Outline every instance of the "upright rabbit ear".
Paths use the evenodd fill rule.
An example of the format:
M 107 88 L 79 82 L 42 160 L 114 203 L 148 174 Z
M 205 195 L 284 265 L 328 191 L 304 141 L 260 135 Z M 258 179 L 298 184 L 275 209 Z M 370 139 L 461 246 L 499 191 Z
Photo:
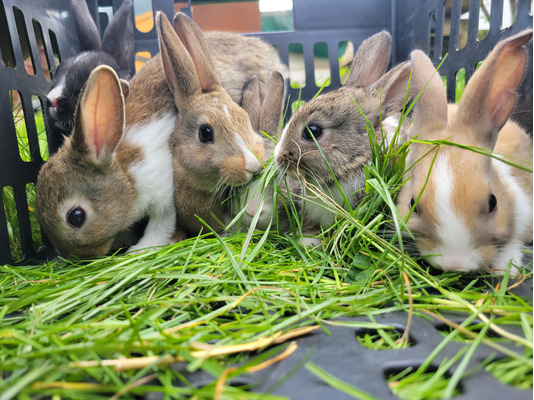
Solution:
M 272 136 L 278 134 L 284 109 L 285 91 L 285 82 L 283 77 L 279 71 L 273 71 L 261 109 L 259 128 L 262 131 Z
M 174 16 L 174 28 L 179 37 L 189 54 L 194 63 L 203 92 L 208 92 L 212 90 L 214 86 L 221 86 L 220 81 L 215 71 L 209 49 L 203 33 L 193 20 L 183 13 L 179 12 Z
M 436 70 L 432 62 L 425 53 L 419 50 L 416 50 L 411 53 L 411 60 L 413 69 L 412 76 L 412 83 L 413 93 L 420 93 L 414 108 L 413 127 L 412 132 L 418 134 L 421 139 L 425 138 L 425 133 L 429 134 L 433 131 L 447 128 L 447 101 L 445 88 L 440 76 Z
M 389 63 L 391 52 L 391 35 L 387 32 L 383 31 L 363 41 L 356 53 L 353 60 L 349 77 L 347 81 L 347 86 L 360 87 L 366 87 L 377 81 L 385 72 Z
M 250 121 L 253 128 L 258 133 L 260 129 L 260 118 L 261 110 L 260 93 L 258 79 L 257 75 L 253 75 L 245 84 L 243 88 L 243 93 L 241 103 L 241 107 L 246 111 L 249 116 Z
M 379 89 L 379 93 L 381 94 L 381 104 L 382 116 L 385 118 L 398 111 L 401 110 L 407 95 L 409 79 L 410 81 L 411 66 L 411 62 L 405 62 L 398 65 L 390 71 L 382 76 L 378 81 L 374 83 L 371 87 Z
M 470 126 L 475 126 L 481 140 L 486 148 L 493 149 L 498 136 L 499 131 L 509 118 L 516 104 L 518 96 L 516 92 L 523 78 L 527 61 L 527 52 L 524 45 L 532 39 L 533 31 L 528 29 L 514 36 L 499 42 L 469 81 L 459 104 L 457 116 L 454 120 Z
M 102 44 L 102 49 L 113 56 L 120 68 L 121 72 L 121 78 L 129 78 L 131 66 L 134 54 L 134 39 L 132 17 L 131 17 L 133 6 L 132 0 L 124 0 L 117 12 L 112 19 L 104 32 Z
M 78 36 L 80 44 L 80 51 L 99 50 L 102 48 L 102 44 L 98 30 L 90 13 L 87 5 L 86 0 L 71 0 L 72 11 L 75 19 Z
M 98 165 L 108 165 L 112 160 L 112 155 L 121 140 L 124 129 L 124 101 L 119 80 L 115 72 L 108 66 L 102 65 L 93 70 L 84 88 L 77 106 L 75 117 L 75 129 L 72 135 L 73 147 L 84 154 L 88 154 L 91 161 Z
M 195 65 L 190 55 L 177 35 L 167 18 L 161 11 L 156 14 L 156 21 L 160 51 L 164 73 L 170 89 L 174 95 L 175 102 L 179 109 L 186 105 L 190 97 L 202 91 L 202 87 L 199 78 L 196 73 Z

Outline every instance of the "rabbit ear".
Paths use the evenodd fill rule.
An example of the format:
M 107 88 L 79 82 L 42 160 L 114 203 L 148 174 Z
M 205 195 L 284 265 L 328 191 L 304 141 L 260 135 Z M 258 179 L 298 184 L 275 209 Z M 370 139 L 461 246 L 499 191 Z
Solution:
M 415 103 L 412 132 L 418 134 L 421 139 L 431 139 L 431 137 L 425 138 L 425 133 L 447 128 L 447 101 L 445 88 L 440 76 L 436 70 L 432 62 L 425 53 L 420 50 L 416 50 L 411 53 L 411 60 L 413 69 L 412 76 L 412 81 L 413 93 L 421 93 Z
M 164 73 L 170 89 L 174 95 L 175 102 L 179 109 L 183 107 L 191 96 L 202 91 L 202 87 L 196 72 L 195 66 L 191 57 L 177 35 L 167 18 L 162 12 L 157 12 L 156 19 L 159 45 Z
M 102 48 L 102 44 L 98 30 L 90 13 L 87 5 L 86 0 L 71 0 L 71 5 L 76 24 L 77 31 L 80 44 L 80 51 L 99 50 Z
M 285 94 L 285 84 L 284 79 L 280 72 L 276 71 L 273 71 L 261 109 L 259 128 L 262 131 L 270 135 L 274 135 L 278 134 L 283 114 Z
M 383 117 L 386 117 L 400 110 L 404 103 L 407 93 L 411 70 L 411 62 L 405 62 L 398 65 L 379 79 L 372 87 L 379 89 L 380 93 L 381 107 Z
M 354 57 L 349 77 L 347 81 L 347 86 L 360 87 L 365 87 L 369 86 L 378 80 L 385 72 L 389 63 L 391 52 L 391 36 L 387 31 L 383 31 L 362 42 Z
M 214 68 L 212 59 L 210 55 L 209 48 L 203 33 L 193 20 L 183 13 L 179 12 L 174 16 L 174 28 L 180 39 L 187 50 L 194 64 L 203 91 L 208 92 L 212 90 L 214 86 L 221 86 L 220 82 Z
M 454 121 L 475 127 L 486 148 L 493 149 L 500 130 L 510 116 L 516 104 L 518 96 L 516 92 L 523 78 L 527 61 L 527 51 L 523 45 L 531 40 L 533 33 L 532 29 L 528 29 L 497 44 L 478 70 L 474 74 L 467 84 L 462 98 L 459 103 L 457 116 Z
M 85 154 L 89 154 L 90 159 L 97 165 L 106 165 L 112 162 L 112 155 L 121 140 L 124 129 L 124 99 L 122 95 L 119 80 L 115 72 L 108 66 L 102 65 L 93 70 L 80 97 L 75 116 L 75 129 L 73 133 L 73 147 Z
M 134 40 L 132 19 L 131 16 L 133 5 L 132 0 L 124 0 L 117 12 L 108 25 L 103 36 L 102 49 L 113 56 L 119 66 L 121 71 L 129 77 L 130 69 L 134 54 Z
M 258 133 L 260 129 L 260 117 L 261 109 L 260 94 L 258 78 L 256 75 L 253 75 L 245 84 L 243 88 L 243 93 L 241 103 L 241 107 L 246 111 L 249 116 L 250 121 L 253 128 Z

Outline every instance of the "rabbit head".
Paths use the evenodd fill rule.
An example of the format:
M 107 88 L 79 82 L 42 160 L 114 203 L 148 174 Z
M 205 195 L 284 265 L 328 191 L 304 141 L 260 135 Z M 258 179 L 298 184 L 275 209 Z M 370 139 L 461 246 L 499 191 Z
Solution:
M 473 271 L 484 269 L 496 273 L 504 273 L 511 258 L 520 266 L 522 240 L 532 241 L 532 174 L 507 165 L 500 159 L 456 146 L 419 143 L 413 142 L 407 159 L 405 181 L 397 200 L 399 212 L 408 219 L 407 226 L 413 235 L 417 249 L 431 264 L 444 270 Z M 527 60 L 525 45 L 532 37 L 532 29 L 499 42 L 469 81 L 458 106 L 447 105 L 446 93 L 440 77 L 429 58 L 419 50 L 412 52 L 414 90 L 422 91 L 415 105 L 411 135 L 423 140 L 446 140 L 462 145 L 472 146 L 502 154 L 498 158 L 521 160 L 532 164 L 532 140 L 520 127 L 508 120 L 515 106 L 518 96 L 516 91 L 522 80 Z M 511 273 L 517 272 L 514 266 Z
M 367 128 L 367 119 L 379 133 L 380 120 L 402 109 L 405 100 L 410 72 L 410 63 L 403 63 L 385 73 L 390 58 L 391 36 L 386 32 L 381 32 L 364 41 L 355 55 L 347 84 L 340 89 L 321 95 L 302 106 L 293 116 L 284 130 L 274 152 L 275 161 L 280 169 L 320 188 L 339 202 L 343 202 L 343 197 L 336 188 L 335 179 L 339 182 L 350 201 L 355 202 L 357 197 L 352 194 L 364 186 L 364 165 L 370 162 L 372 157 Z M 331 217 L 325 218 L 320 224 L 327 224 Z M 325 215 L 324 210 L 317 210 L 317 214 Z
M 124 132 L 124 99 L 119 79 L 114 71 L 108 66 L 99 66 L 91 73 L 81 94 L 75 113 L 73 134 L 65 140 L 63 145 L 43 166 L 38 176 L 36 188 L 36 211 L 37 219 L 59 253 L 65 257 L 74 256 L 82 257 L 107 254 L 116 233 L 129 227 L 123 222 L 132 220 L 127 214 L 133 209 L 136 196 L 134 185 L 117 160 L 116 151 Z

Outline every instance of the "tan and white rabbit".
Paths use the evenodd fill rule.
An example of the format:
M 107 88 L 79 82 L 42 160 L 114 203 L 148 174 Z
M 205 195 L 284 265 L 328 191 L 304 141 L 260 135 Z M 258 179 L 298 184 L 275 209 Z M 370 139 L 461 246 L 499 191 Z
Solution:
M 366 125 L 366 119 L 361 115 L 358 106 L 378 133 L 381 120 L 397 112 L 402 108 L 406 95 L 410 71 L 410 63 L 402 63 L 385 74 L 390 59 L 391 45 L 391 36 L 386 32 L 381 32 L 363 42 L 354 57 L 350 74 L 346 85 L 339 89 L 319 96 L 301 107 L 293 116 L 284 130 L 274 152 L 275 162 L 281 170 L 304 182 L 302 189 L 306 200 L 303 205 L 304 219 L 314 229 L 331 224 L 335 214 L 325 209 L 323 201 L 309 192 L 308 187 L 312 185 L 340 205 L 344 204 L 345 197 L 352 206 L 356 205 L 363 194 L 362 190 L 365 184 L 364 165 L 370 163 L 372 155 Z M 341 188 L 340 192 L 329 169 L 330 167 Z M 328 164 L 323 160 L 319 146 Z
M 215 70 L 207 43 L 202 32 L 196 24 L 184 14 L 178 13 L 174 20 L 174 29 L 163 14 L 159 13 L 156 18 L 160 43 L 161 60 L 164 72 L 178 112 L 170 142 L 174 172 L 175 201 L 177 213 L 177 229 L 189 235 L 195 235 L 205 228 L 199 218 L 217 231 L 223 231 L 224 208 L 223 201 L 228 197 L 228 190 L 232 187 L 239 187 L 249 182 L 255 174 L 259 172 L 265 159 L 263 140 L 253 129 L 247 113 L 233 101 L 227 91 L 223 88 Z
M 406 164 L 406 180 L 397 199 L 398 209 L 403 217 L 409 217 L 407 225 L 414 237 L 416 246 L 429 263 L 444 270 L 467 271 L 487 270 L 495 274 L 504 274 L 511 259 L 515 265 L 511 269 L 512 276 L 518 273 L 516 266 L 522 266 L 522 242 L 532 242 L 532 173 L 511 166 L 500 160 L 515 160 L 532 166 L 532 141 L 529 135 L 509 119 L 519 97 L 516 91 L 522 80 L 527 62 L 527 52 L 524 45 L 532 39 L 532 30 L 529 29 L 498 43 L 469 81 L 458 106 L 447 104 L 444 86 L 430 59 L 421 51 L 415 50 L 412 55 L 414 89 L 423 90 L 415 106 L 411 134 L 422 140 L 446 140 L 463 145 L 473 146 L 501 154 L 495 158 L 453 146 L 413 143 Z
M 149 221 L 143 237 L 138 244 L 138 248 L 169 243 L 174 227 L 175 213 L 171 190 L 163 188 L 159 185 L 172 186 L 171 158 L 168 148 L 168 135 L 143 131 L 131 132 L 125 131 L 124 123 L 125 119 L 123 91 L 120 86 L 125 84 L 110 67 L 103 65 L 97 67 L 90 75 L 81 93 L 75 114 L 75 125 L 71 136 L 67 137 L 63 145 L 43 166 L 39 174 L 36 187 L 36 214 L 39 222 L 59 253 L 66 257 L 74 256 L 85 257 L 107 254 L 116 235 L 148 213 Z M 160 164 L 161 159 L 166 159 L 168 166 Z

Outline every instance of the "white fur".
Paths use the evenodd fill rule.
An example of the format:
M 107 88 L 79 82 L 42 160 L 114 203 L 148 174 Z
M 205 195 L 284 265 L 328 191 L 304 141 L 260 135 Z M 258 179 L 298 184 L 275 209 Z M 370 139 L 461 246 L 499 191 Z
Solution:
M 454 185 L 453 178 L 453 174 L 449 162 L 448 157 L 444 156 L 437 159 L 434 165 L 432 173 L 434 177 L 435 182 L 439 182 L 436 186 L 436 214 L 438 221 L 438 230 L 439 244 L 436 248 L 424 253 L 430 263 L 445 270 L 455 270 L 468 271 L 478 269 L 481 258 L 472 242 L 470 233 L 466 223 L 451 206 L 451 198 Z
M 145 230 L 145 234 L 135 246 L 131 247 L 130 252 L 147 247 L 169 244 L 175 229 L 176 212 L 174 202 L 174 190 L 172 157 L 169 146 L 169 139 L 174 129 L 175 115 L 168 113 L 159 119 L 153 118 L 148 124 L 131 126 L 126 129 L 124 139 L 134 145 L 140 146 L 143 152 L 143 159 L 130 165 L 129 172 L 133 175 L 138 194 L 136 205 L 136 212 L 138 220 L 146 214 L 149 216 L 149 222 Z
M 282 150 L 284 145 L 284 141 L 287 135 L 287 131 L 291 121 L 286 124 L 284 129 L 283 130 L 279 140 L 274 149 L 274 160 L 277 166 L 279 166 L 278 160 L 279 158 L 280 153 Z
M 64 89 L 65 89 L 65 76 L 62 76 L 59 82 L 47 95 L 48 100 L 51 102 L 58 99 L 62 97 Z
M 382 131 L 383 135 L 382 139 L 386 144 L 388 148 L 393 142 L 396 133 L 400 123 L 400 119 L 394 115 L 386 118 L 382 122 Z M 396 144 L 404 143 L 406 139 L 402 134 L 402 128 L 397 137 Z
M 239 207 L 245 207 L 245 210 L 241 218 L 242 223 L 247 226 L 251 225 L 253 218 L 259 213 L 256 227 L 260 229 L 267 229 L 273 217 L 274 212 L 273 205 L 273 191 L 271 186 L 266 186 L 263 195 L 262 192 L 261 180 L 256 180 L 249 185 L 239 196 L 239 200 L 232 203 L 233 215 L 237 215 L 241 211 Z M 260 206 L 263 196 L 263 204 Z
M 90 52 L 84 52 L 75 57 L 74 61 L 73 59 L 73 64 L 83 62 L 84 60 L 85 59 L 92 55 L 91 54 Z
M 245 169 L 247 173 L 247 181 L 251 179 L 254 173 L 258 171 L 263 167 L 257 156 L 248 148 L 240 137 L 236 134 L 235 138 L 237 146 L 242 150 L 245 161 Z
M 517 266 L 522 266 L 522 253 L 523 243 L 521 239 L 525 232 L 528 230 L 533 217 L 532 204 L 527 193 L 521 187 L 513 175 L 512 167 L 498 160 L 492 159 L 492 166 L 499 176 L 499 179 L 506 185 L 514 200 L 512 208 L 514 215 L 515 231 L 512 239 L 504 246 L 498 250 L 498 255 L 491 265 L 497 272 L 504 273 L 511 258 Z M 513 267 L 511 272 L 514 276 L 517 272 L 517 268 Z
M 325 188 L 321 187 L 315 182 L 312 183 L 321 190 L 337 204 L 343 207 L 344 201 L 343 193 L 350 203 L 353 208 L 355 206 L 354 193 L 365 187 L 365 178 L 363 174 L 358 176 L 347 182 L 339 182 L 341 190 L 334 184 L 333 186 Z M 306 188 L 304 188 L 305 196 L 307 200 L 305 204 L 305 209 L 310 219 L 318 223 L 324 227 L 332 223 L 336 214 L 330 210 L 331 206 L 314 195 L 309 194 Z
M 505 184 L 510 191 L 514 199 L 513 211 L 515 220 L 516 234 L 519 238 L 529 227 L 533 217 L 532 208 L 532 204 L 529 197 L 521 187 L 513 175 L 511 166 L 497 160 L 492 160 L 492 165 L 495 169 L 495 170 L 499 175 L 500 180 Z

